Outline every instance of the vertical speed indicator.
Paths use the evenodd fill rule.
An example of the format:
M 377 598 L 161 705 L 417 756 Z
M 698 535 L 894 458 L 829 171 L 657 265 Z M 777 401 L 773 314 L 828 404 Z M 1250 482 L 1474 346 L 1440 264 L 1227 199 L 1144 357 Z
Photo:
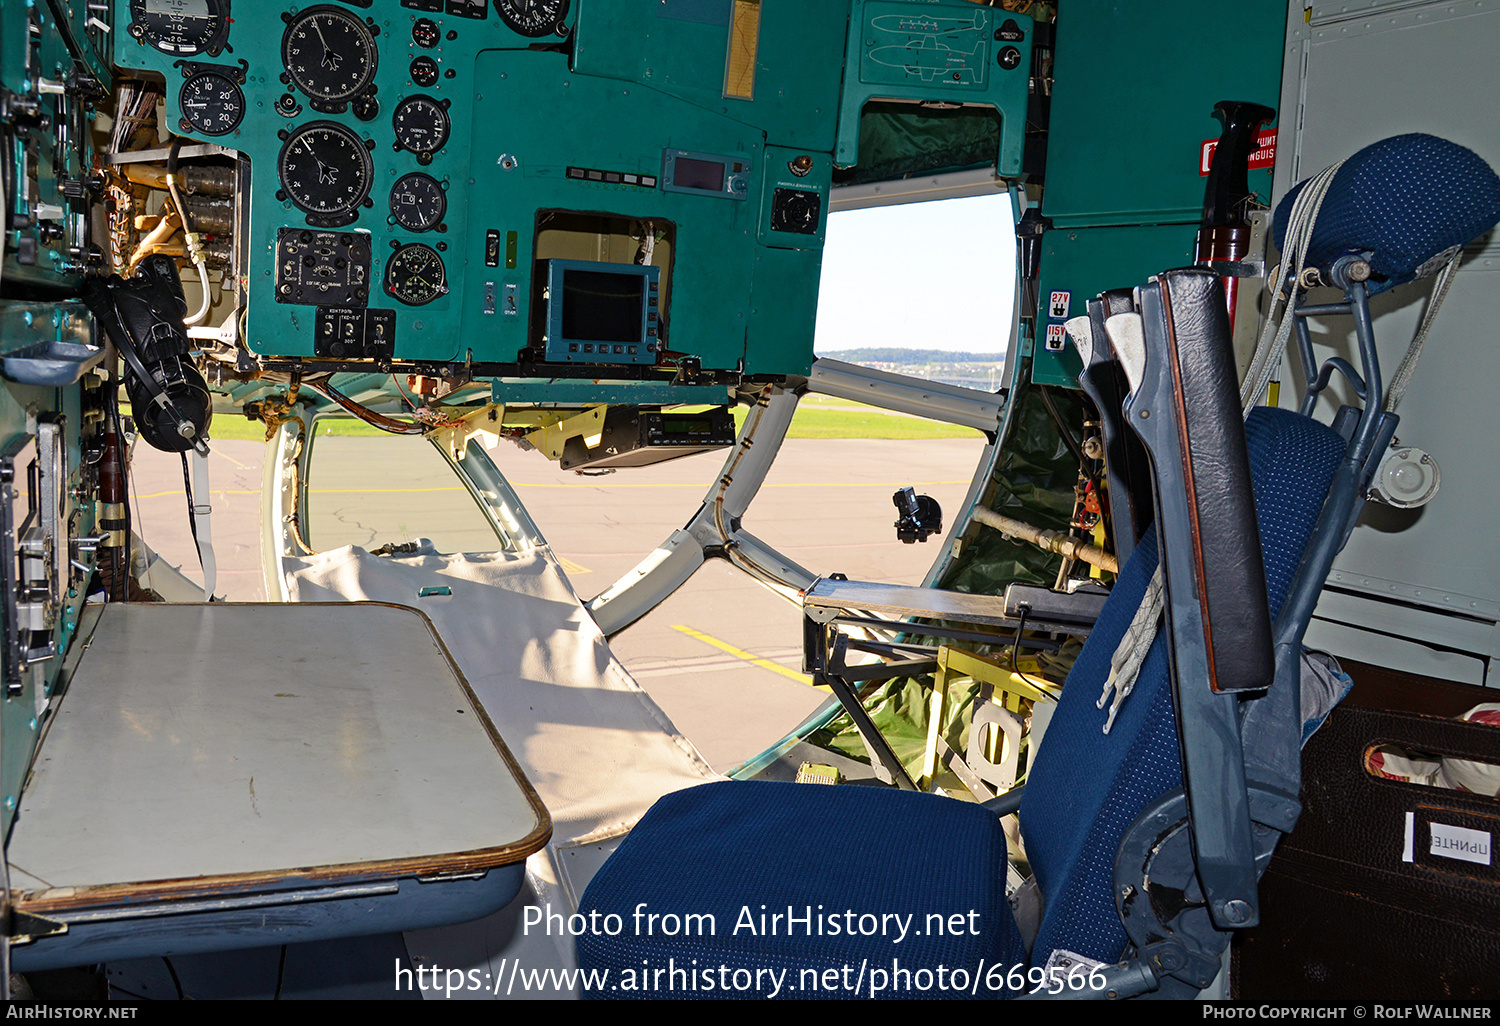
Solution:
M 450 102 L 423 95 L 415 95 L 402 100 L 395 110 L 392 118 L 396 150 L 405 150 L 415 154 L 419 163 L 425 165 L 431 162 L 433 155 L 445 146 L 450 135 L 451 123 L 447 110 Z

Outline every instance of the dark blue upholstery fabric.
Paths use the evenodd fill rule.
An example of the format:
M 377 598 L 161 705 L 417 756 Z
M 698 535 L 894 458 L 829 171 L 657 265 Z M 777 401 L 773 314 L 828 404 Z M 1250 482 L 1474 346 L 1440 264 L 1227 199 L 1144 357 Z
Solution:
M 975 970 L 1026 961 L 1004 892 L 1007 850 L 998 820 L 982 808 L 943 797 L 881 788 L 724 781 L 666 795 L 651 808 L 590 884 L 580 903 L 581 913 L 621 916 L 619 936 L 578 935 L 576 945 L 582 970 L 609 970 L 609 981 L 593 997 L 766 997 L 779 973 L 783 998 L 970 996 L 937 989 L 938 965 L 952 983 L 952 969 Z M 713 936 L 668 936 L 666 921 L 647 922 L 652 915 L 713 915 Z M 870 993 L 882 970 L 888 988 L 883 995 Z M 903 940 L 899 920 L 887 916 L 910 917 Z M 645 989 L 613 989 L 638 984 L 646 971 Z M 999 997 L 980 983 L 977 996 Z M 837 985 L 829 986 L 828 970 L 837 971 Z M 798 921 L 788 927 L 787 908 Z
M 1113 655 L 1159 562 L 1155 531 L 1148 533 L 1124 568 L 1070 676 L 1030 774 L 1020 816 L 1027 854 L 1045 900 L 1044 919 L 1032 952 L 1033 965 L 1043 965 L 1056 948 L 1107 962 L 1118 962 L 1128 941 L 1112 900 L 1112 877 L 1115 854 L 1126 829 L 1150 801 L 1183 784 L 1171 692 L 1166 632 L 1159 634 L 1144 662 L 1133 694 L 1125 702 L 1109 735 L 1101 733 L 1109 710 L 1095 708 Z M 1333 430 L 1289 411 L 1257 407 L 1245 424 L 1272 618 L 1276 616 L 1287 593 L 1346 445 Z M 1184 682 L 1184 686 L 1206 686 L 1205 682 Z
M 1500 222 L 1500 178 L 1480 156 L 1457 144 L 1426 134 L 1407 134 L 1376 142 L 1350 157 L 1337 172 L 1317 218 L 1306 264 L 1323 269 L 1344 253 L 1373 252 L 1372 269 L 1379 280 L 1371 282 L 1371 294 L 1413 279 L 1424 263 L 1453 246 L 1464 246 Z M 1277 206 L 1273 221 L 1274 240 L 1283 251 L 1291 207 L 1306 182 L 1294 186 Z

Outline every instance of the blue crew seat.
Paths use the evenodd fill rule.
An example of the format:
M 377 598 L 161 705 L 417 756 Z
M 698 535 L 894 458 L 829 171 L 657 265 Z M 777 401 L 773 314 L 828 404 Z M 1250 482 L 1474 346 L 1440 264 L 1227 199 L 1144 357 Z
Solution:
M 1135 291 L 1129 311 L 1109 318 L 1109 340 L 1131 389 L 1122 411 L 1150 455 L 1155 507 L 1069 677 L 1023 791 L 976 806 L 944 797 L 883 788 L 722 781 L 665 796 L 650 810 L 588 886 L 579 909 L 597 925 L 576 939 L 580 966 L 599 982 L 591 997 L 1010 997 L 1033 991 L 1043 969 L 1101 963 L 1077 996 L 1192 995 L 1212 982 L 1231 933 L 1258 921 L 1258 874 L 1300 813 L 1301 641 L 1332 560 L 1348 536 L 1398 422 L 1383 392 L 1367 303 L 1370 292 L 1432 273 L 1500 219 L 1500 177 L 1463 147 L 1415 134 L 1373 144 L 1312 184 L 1308 196 L 1325 195 L 1326 225 L 1290 196 L 1277 211 L 1275 229 L 1287 265 L 1315 272 L 1286 281 L 1307 380 L 1301 412 L 1259 407 L 1243 418 L 1222 288 L 1215 273 L 1202 269 L 1166 272 Z M 1006 843 L 998 818 L 1016 807 L 1041 906 L 1034 938 L 1025 936 L 1005 897 Z M 1339 357 L 1317 367 L 1304 316 L 1352 316 L 1363 374 Z M 1159 606 L 1165 617 L 1113 722 L 1098 698 L 1117 651 L 1139 654 Z M 1364 408 L 1343 408 L 1328 428 L 1309 417 L 1333 370 L 1347 375 Z M 1308 305 L 1302 290 L 1316 280 L 1345 290 L 1341 304 Z

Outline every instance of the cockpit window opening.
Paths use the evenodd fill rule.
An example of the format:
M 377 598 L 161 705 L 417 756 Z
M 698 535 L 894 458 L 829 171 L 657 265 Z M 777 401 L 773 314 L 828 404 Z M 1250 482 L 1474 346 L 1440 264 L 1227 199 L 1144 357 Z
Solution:
M 307 490 L 308 526 L 306 542 L 318 552 L 351 545 L 367 549 L 428 540 L 433 550 L 444 553 L 515 551 L 521 530 L 513 509 L 497 491 L 492 502 L 459 474 L 454 462 L 426 437 L 392 436 L 347 417 L 327 416 L 314 420 Z M 502 523 L 501 507 L 508 515 L 508 523 Z M 473 504 L 458 498 L 465 493 Z M 464 457 L 478 461 L 477 453 Z
M 1015 269 L 1014 215 L 1011 199 L 990 172 L 968 172 L 932 179 L 851 187 L 835 190 L 825 243 L 815 338 L 816 356 L 990 392 L 1003 387 L 1005 356 L 1013 321 Z

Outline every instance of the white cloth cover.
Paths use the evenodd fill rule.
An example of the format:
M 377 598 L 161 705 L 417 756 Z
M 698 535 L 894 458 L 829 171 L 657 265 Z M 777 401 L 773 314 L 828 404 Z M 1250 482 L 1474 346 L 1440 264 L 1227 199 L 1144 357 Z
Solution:
M 379 601 L 416 607 L 430 618 L 477 697 L 547 807 L 554 822 L 553 847 L 598 842 L 622 834 L 663 794 L 719 778 L 615 657 L 547 548 L 518 555 L 504 553 L 376 557 L 357 547 L 344 547 L 301 559 L 284 559 L 289 593 L 294 601 Z M 421 588 L 450 587 L 452 595 L 418 597 Z

